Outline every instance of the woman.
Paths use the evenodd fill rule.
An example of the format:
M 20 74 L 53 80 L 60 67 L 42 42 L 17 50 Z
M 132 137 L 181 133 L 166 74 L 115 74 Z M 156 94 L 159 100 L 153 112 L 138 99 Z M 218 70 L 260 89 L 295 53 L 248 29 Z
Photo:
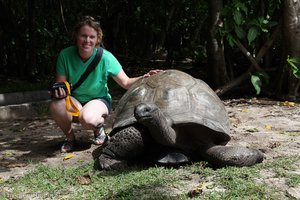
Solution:
M 104 131 L 103 124 L 111 109 L 111 97 L 107 85 L 108 78 L 111 77 L 122 87 L 127 89 L 136 81 L 141 78 L 146 77 L 157 73 L 162 70 L 152 70 L 143 76 L 130 78 L 126 75 L 117 59 L 108 51 L 103 48 L 102 58 L 94 70 L 88 76 L 84 82 L 71 94 L 70 99 L 80 112 L 79 116 L 74 116 L 69 113 L 66 108 L 66 103 L 67 91 L 61 87 L 51 92 L 53 99 L 50 105 L 50 111 L 54 120 L 64 133 L 66 137 L 66 139 L 61 148 L 61 152 L 69 152 L 74 149 L 75 137 L 72 127 L 72 122 L 79 122 L 85 129 L 94 131 L 94 143 L 101 146 L 108 138 Z M 97 52 L 97 48 L 101 43 L 103 34 L 99 25 L 92 17 L 86 16 L 74 27 L 73 38 L 76 45 L 63 49 L 60 53 L 57 60 L 56 73 L 56 82 L 62 82 L 67 81 L 72 84 L 76 83 L 81 75 L 86 69 L 89 64 L 94 58 Z

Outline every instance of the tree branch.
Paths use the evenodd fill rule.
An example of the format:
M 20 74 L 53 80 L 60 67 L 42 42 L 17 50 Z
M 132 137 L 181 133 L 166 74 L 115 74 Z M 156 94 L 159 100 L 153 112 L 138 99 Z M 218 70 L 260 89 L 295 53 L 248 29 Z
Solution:
M 69 33 L 65 23 L 64 13 L 63 8 L 62 0 L 58 1 L 60 2 L 60 12 L 62 21 L 65 29 L 67 33 Z
M 272 45 L 279 34 L 281 29 L 281 23 L 279 23 L 279 24 L 273 32 L 268 41 L 264 43 L 264 44 L 260 49 L 254 61 L 252 60 L 251 65 L 247 71 L 243 74 L 234 80 L 225 85 L 221 87 L 216 90 L 215 91 L 218 96 L 224 95 L 224 94 L 250 77 L 251 72 L 255 69 L 262 71 L 262 68 L 256 63 L 258 62 L 262 59 L 265 54 Z M 248 51 L 244 48 L 241 48 L 242 51 L 247 54 Z M 254 59 L 251 55 L 250 55 L 253 59 Z M 247 56 L 250 60 L 249 56 Z

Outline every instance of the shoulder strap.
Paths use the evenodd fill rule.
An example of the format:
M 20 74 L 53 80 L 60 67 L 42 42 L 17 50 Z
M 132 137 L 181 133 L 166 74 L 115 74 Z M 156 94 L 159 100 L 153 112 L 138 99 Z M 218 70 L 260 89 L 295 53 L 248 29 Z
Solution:
M 91 72 L 92 71 L 94 70 L 97 65 L 100 61 L 102 57 L 103 52 L 103 48 L 101 47 L 99 47 L 96 54 L 94 58 L 87 68 L 85 72 L 83 73 L 78 81 L 78 82 L 73 85 L 72 90 L 73 91 L 79 87 L 84 81 Z

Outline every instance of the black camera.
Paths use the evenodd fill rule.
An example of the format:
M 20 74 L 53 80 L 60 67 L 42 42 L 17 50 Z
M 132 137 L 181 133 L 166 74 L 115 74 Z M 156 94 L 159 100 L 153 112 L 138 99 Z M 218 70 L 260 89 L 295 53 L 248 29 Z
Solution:
M 52 93 L 53 93 L 60 88 L 63 88 L 65 90 L 66 94 L 69 94 L 69 92 L 66 84 L 69 84 L 65 82 L 57 82 L 55 83 L 51 86 L 50 86 L 48 90 Z M 72 89 L 72 85 L 70 85 L 70 90 Z

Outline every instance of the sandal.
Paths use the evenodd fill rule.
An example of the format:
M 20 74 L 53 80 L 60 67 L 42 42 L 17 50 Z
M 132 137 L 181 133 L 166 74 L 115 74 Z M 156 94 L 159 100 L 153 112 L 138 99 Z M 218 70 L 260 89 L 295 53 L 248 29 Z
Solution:
M 102 126 L 99 130 L 94 133 L 94 137 L 95 137 L 93 141 L 95 145 L 102 145 L 106 143 L 109 139 L 109 137 L 107 136 L 103 127 Z
M 66 139 L 63 144 L 61 148 L 61 153 L 66 153 L 70 152 L 74 150 L 75 143 L 75 139 L 74 141 L 70 141 Z

